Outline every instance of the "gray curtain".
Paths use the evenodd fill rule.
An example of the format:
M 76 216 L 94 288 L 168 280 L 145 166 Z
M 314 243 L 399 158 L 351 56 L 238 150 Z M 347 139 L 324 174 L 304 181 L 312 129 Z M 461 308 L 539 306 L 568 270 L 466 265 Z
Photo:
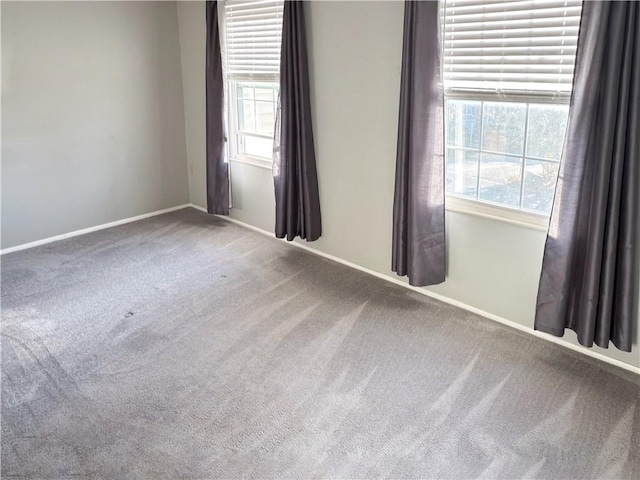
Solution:
M 619 350 L 630 351 L 638 322 L 637 299 L 639 290 L 637 272 L 640 206 L 640 2 L 584 2 L 579 36 L 574 83 L 567 134 L 545 250 L 537 304 L 535 329 L 561 337 L 566 327 L 575 330 L 580 344 L 590 347 L 594 343 L 606 349 L 611 341 Z
M 216 1 L 206 1 L 206 21 L 207 25 L 206 48 L 206 169 L 207 195 L 207 211 L 212 214 L 229 215 L 229 170 L 228 165 L 225 161 L 226 137 L 224 115 L 224 90 L 222 60 L 217 3 Z
M 296 235 L 311 242 L 321 236 L 321 217 L 310 103 L 310 94 L 306 37 L 303 7 L 303 2 L 295 1 L 284 1 L 280 78 L 280 95 L 276 126 L 273 169 L 276 205 L 276 218 L 275 233 L 278 238 L 287 238 L 290 242 Z
M 443 156 L 443 98 L 440 86 L 440 45 L 438 27 L 438 2 L 424 1 L 405 1 L 405 8 L 400 100 L 393 221 L 392 269 L 400 276 L 408 275 L 410 285 L 422 286 L 440 283 L 445 280 L 446 265 L 445 246 L 445 222 Z

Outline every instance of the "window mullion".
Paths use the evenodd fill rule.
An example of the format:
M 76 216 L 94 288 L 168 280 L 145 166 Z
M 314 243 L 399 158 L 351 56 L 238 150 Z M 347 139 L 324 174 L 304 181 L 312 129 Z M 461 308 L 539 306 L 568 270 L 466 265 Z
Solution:
M 528 139 L 529 127 L 528 129 L 529 119 L 530 106 L 528 103 L 526 109 L 525 124 L 524 133 L 523 154 L 521 159 L 522 163 L 521 168 L 520 194 L 519 208 L 523 210 L 524 200 L 524 192 L 525 172 L 526 152 L 527 154 Z
M 480 105 L 480 126 L 481 124 L 480 132 L 480 136 L 478 144 L 478 160 L 476 182 L 476 192 L 475 199 L 479 201 L 480 195 L 480 178 L 482 158 L 482 154 L 484 134 L 484 123 L 485 125 L 484 116 L 484 108 L 485 102 L 481 100 Z

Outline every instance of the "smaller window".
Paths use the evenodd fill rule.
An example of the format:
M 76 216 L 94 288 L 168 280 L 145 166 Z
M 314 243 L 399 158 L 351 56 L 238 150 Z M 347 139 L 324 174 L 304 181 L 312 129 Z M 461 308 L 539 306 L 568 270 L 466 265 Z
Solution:
M 272 160 L 273 144 L 279 85 L 279 73 L 283 4 L 283 0 L 226 0 L 224 6 L 225 16 L 226 60 L 229 106 L 230 154 L 233 159 L 269 164 Z

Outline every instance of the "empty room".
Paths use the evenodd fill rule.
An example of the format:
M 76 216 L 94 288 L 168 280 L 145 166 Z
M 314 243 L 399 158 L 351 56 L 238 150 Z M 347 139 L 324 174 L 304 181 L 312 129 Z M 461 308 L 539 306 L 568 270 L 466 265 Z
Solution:
M 119 1 L 0 1 L 1 22 L 1 326 L 1 477 L 28 479 L 373 479 L 639 479 L 640 465 L 640 2 L 563 0 L 321 1 L 317 0 Z

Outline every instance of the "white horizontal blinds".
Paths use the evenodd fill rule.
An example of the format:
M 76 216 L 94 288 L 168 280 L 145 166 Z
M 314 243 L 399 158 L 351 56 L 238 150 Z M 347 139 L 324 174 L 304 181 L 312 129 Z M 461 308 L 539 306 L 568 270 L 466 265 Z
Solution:
M 237 79 L 256 80 L 277 80 L 279 73 L 283 8 L 284 4 L 283 0 L 226 0 L 225 7 L 226 52 L 227 73 L 229 77 Z
M 523 93 L 567 93 L 571 92 L 582 0 L 488 0 L 441 0 L 441 17 L 443 21 L 443 46 L 444 52 L 443 73 L 444 87 L 449 90 L 474 90 Z

